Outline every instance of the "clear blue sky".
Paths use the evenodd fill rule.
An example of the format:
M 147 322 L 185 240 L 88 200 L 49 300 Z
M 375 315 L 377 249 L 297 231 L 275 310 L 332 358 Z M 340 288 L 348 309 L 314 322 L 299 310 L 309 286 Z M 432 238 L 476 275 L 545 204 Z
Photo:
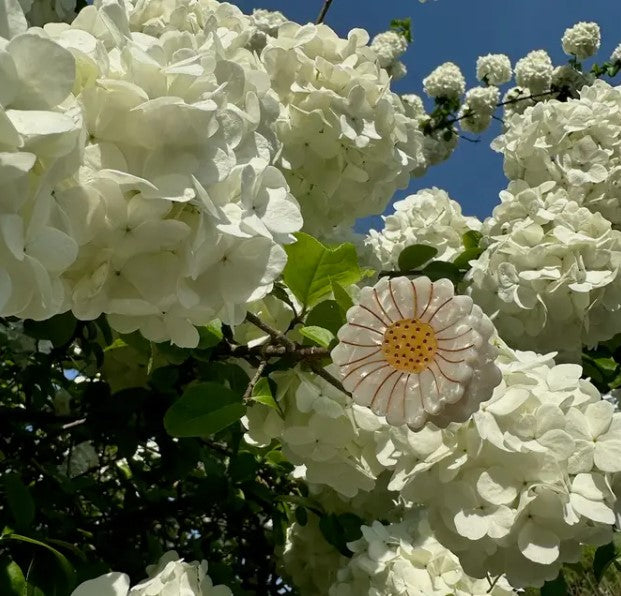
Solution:
M 387 29 L 391 19 L 411 17 L 414 40 L 403 60 L 408 69 L 408 75 L 394 84 L 394 89 L 400 93 L 413 92 L 422 95 L 422 79 L 435 67 L 445 61 L 453 61 L 463 69 L 469 87 L 475 85 L 475 64 L 478 56 L 488 53 L 506 53 L 513 63 L 533 49 L 546 49 L 556 66 L 567 60 L 559 42 L 565 29 L 579 21 L 596 21 L 602 29 L 602 47 L 597 57 L 599 62 L 605 61 L 621 39 L 621 0 L 431 0 L 424 4 L 414 0 L 334 0 L 325 22 L 343 36 L 353 27 L 364 27 L 372 36 Z M 437 186 L 447 190 L 450 196 L 460 202 L 465 213 L 485 218 L 498 201 L 498 192 L 506 186 L 501 157 L 490 149 L 489 143 L 501 130 L 496 122 L 475 144 L 462 140 L 449 161 L 431 168 L 422 178 L 413 179 L 408 189 L 395 194 L 393 201 L 422 188 Z M 233 0 L 246 13 L 255 8 L 279 10 L 292 20 L 303 23 L 315 20 L 323 0 Z M 382 225 L 378 218 L 366 218 L 356 227 L 361 231 Z

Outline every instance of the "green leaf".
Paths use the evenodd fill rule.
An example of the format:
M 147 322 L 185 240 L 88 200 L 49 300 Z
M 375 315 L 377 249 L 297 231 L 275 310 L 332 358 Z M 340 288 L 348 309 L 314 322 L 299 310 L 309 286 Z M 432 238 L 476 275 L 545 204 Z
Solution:
M 598 583 L 600 582 L 605 573 L 608 568 L 614 561 L 617 557 L 617 551 L 613 542 L 608 543 L 608 544 L 600 546 L 596 551 L 593 558 L 593 562 L 592 566 L 593 572 Z
M 241 395 L 219 384 L 207 382 L 198 384 L 188 387 L 180 398 L 171 405 L 164 417 L 164 427 L 171 436 L 180 437 L 197 437 L 211 435 L 229 426 L 241 418 L 245 411 Z
M 197 349 L 203 350 L 214 347 L 222 341 L 223 335 L 220 321 L 214 321 L 207 325 L 197 328 L 199 335 L 199 342 Z
M 458 268 L 452 263 L 440 261 L 434 261 L 424 268 L 421 273 L 431 279 L 432 282 L 442 278 L 446 278 L 450 280 L 454 283 L 458 283 L 462 279 L 462 274 Z
M 274 398 L 267 378 L 262 376 L 253 388 L 251 400 L 267 406 L 279 412 L 281 412 Z
M 475 230 L 470 230 L 462 236 L 462 242 L 465 249 L 477 248 L 481 239 L 483 236 L 481 233 Z
M 465 270 L 470 269 L 469 261 L 477 259 L 485 249 L 478 247 L 474 247 L 472 248 L 468 248 L 453 260 L 453 264 L 460 269 L 464 269 Z
M 346 323 L 345 312 L 335 300 L 325 300 L 314 307 L 309 313 L 305 322 L 306 326 L 317 326 L 328 330 L 336 336 L 340 328 Z
M 21 480 L 18 474 L 12 473 L 6 475 L 3 480 L 7 501 L 16 523 L 16 526 L 21 529 L 27 528 L 32 524 L 35 514 L 35 504 L 28 488 Z
M 75 570 L 67 558 L 58 550 L 43 542 L 33 538 L 13 533 L 3 534 L 0 540 L 14 540 L 30 544 L 44 548 L 54 556 L 63 572 L 69 586 L 74 587 L 76 574 Z
M 301 526 L 305 526 L 308 522 L 308 513 L 305 507 L 296 507 L 295 510 L 295 516 L 297 523 Z
M 390 28 L 395 31 L 401 35 L 406 39 L 408 43 L 412 43 L 413 40 L 411 30 L 411 18 L 410 17 L 403 19 L 392 19 L 390 23 Z
M 14 561 L 5 558 L 0 561 L 0 594 L 8 596 L 22 596 L 25 594 L 26 586 L 26 580 L 20 567 Z
M 555 580 L 545 582 L 545 583 L 541 589 L 541 596 L 568 596 L 569 593 L 567 587 L 562 571 L 561 571 Z
M 416 244 L 404 248 L 401 252 L 398 259 L 398 266 L 400 271 L 410 271 L 420 267 L 437 255 L 438 251 L 436 247 L 422 244 Z
M 329 514 L 322 517 L 319 522 L 319 527 L 326 540 L 338 550 L 342 554 L 347 557 L 351 557 L 352 553 L 347 546 L 347 542 L 351 542 L 358 539 L 362 536 L 361 527 L 364 523 L 363 519 L 356 515 L 351 513 L 338 514 Z
M 327 348 L 335 338 L 334 334 L 327 329 L 317 326 L 307 326 L 299 329 L 300 334 L 314 342 L 320 346 Z
M 26 334 L 36 339 L 43 340 L 50 340 L 55 347 L 63 346 L 72 339 L 75 333 L 77 321 L 71 312 L 67 312 L 52 317 L 43 321 L 25 320 L 23 326 Z
M 345 312 L 354 305 L 353 300 L 340 283 L 332 281 L 332 290 L 335 300 L 338 304 L 343 310 Z
M 284 281 L 299 301 L 306 306 L 312 306 L 332 290 L 332 280 L 347 286 L 360 280 L 361 274 L 354 245 L 348 243 L 342 244 L 334 248 L 328 248 L 310 235 L 303 233 L 296 233 L 297 243 L 285 246 L 288 258 L 283 274 Z

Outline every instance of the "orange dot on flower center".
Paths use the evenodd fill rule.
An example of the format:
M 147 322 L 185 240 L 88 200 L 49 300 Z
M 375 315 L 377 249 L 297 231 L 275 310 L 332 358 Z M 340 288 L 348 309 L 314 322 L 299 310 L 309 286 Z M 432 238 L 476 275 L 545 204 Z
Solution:
M 402 319 L 389 326 L 385 331 L 382 346 L 382 351 L 388 363 L 397 370 L 412 373 L 422 373 L 431 363 L 437 350 L 437 342 L 433 328 L 428 324 L 416 319 Z

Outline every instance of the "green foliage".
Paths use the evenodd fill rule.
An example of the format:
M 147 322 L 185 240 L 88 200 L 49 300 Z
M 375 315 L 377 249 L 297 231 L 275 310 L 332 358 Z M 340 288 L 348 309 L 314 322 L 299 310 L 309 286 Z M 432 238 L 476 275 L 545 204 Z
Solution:
M 479 247 L 480 241 L 483 237 L 481 233 L 475 230 L 470 230 L 462 236 L 462 242 L 465 249 L 471 249 Z
M 314 306 L 319 300 L 329 294 L 332 290 L 332 281 L 348 286 L 361 280 L 362 274 L 358 265 L 355 248 L 352 244 L 346 243 L 333 248 L 328 248 L 310 235 L 303 233 L 296 234 L 297 242 L 285 247 L 288 257 L 288 262 L 283 273 L 284 281 L 299 301 L 306 307 Z
M 347 542 L 351 542 L 358 539 L 362 536 L 361 527 L 365 521 L 353 513 L 344 513 L 342 514 L 328 514 L 321 517 L 319 523 L 319 527 L 325 539 L 339 551 L 344 556 L 351 557 L 352 553 L 347 546 Z
M 164 426 L 170 435 L 176 437 L 194 437 L 209 436 L 229 426 L 240 419 L 245 411 L 241 395 L 221 385 L 214 383 L 200 383 L 187 388 L 181 397 L 171 405 L 164 417 Z
M 432 259 L 438 252 L 437 248 L 428 245 L 420 244 L 416 244 L 407 247 L 402 250 L 398 258 L 398 264 L 399 270 L 405 272 L 414 270 L 420 267 Z
M 408 42 L 408 43 L 412 43 L 413 39 L 411 28 L 411 18 L 410 17 L 403 19 L 392 19 L 390 23 L 390 29 L 395 31 L 404 37 Z
M 334 341 L 335 337 L 331 331 L 322 327 L 312 325 L 314 326 L 306 326 L 299 329 L 300 334 L 309 339 L 318 345 L 327 348 Z
M 252 401 L 265 405 L 275 410 L 280 412 L 280 409 L 274 397 L 267 378 L 263 377 L 254 386 L 251 396 Z
M 3 486 L 7 502 L 15 521 L 16 528 L 25 529 L 29 527 L 34 520 L 35 514 L 35 504 L 29 490 L 24 484 L 17 473 L 8 473 L 3 478 Z
M 334 300 L 325 300 L 317 305 L 309 312 L 305 322 L 307 326 L 318 326 L 328 330 L 334 335 L 338 334 L 338 330 L 346 323 L 345 310 Z

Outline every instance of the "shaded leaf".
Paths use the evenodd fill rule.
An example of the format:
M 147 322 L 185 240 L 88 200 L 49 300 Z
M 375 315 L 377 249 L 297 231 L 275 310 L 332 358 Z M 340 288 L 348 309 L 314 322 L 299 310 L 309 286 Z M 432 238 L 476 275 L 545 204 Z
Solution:
M 422 244 L 416 244 L 404 248 L 401 252 L 398 259 L 398 266 L 400 271 L 410 271 L 420 267 L 437 255 L 438 251 L 436 247 Z
M 461 280 L 462 274 L 458 268 L 454 264 L 441 261 L 434 261 L 428 265 L 422 270 L 422 274 L 428 277 L 433 281 L 443 278 L 447 278 L 455 284 Z
M 15 521 L 18 528 L 23 529 L 28 527 L 32 524 L 35 514 L 35 504 L 29 490 L 16 473 L 6 474 L 3 480 L 6 497 L 8 504 Z
M 274 398 L 267 378 L 262 376 L 253 388 L 251 400 L 260 403 L 280 412 L 280 410 Z
M 334 334 L 327 329 L 317 326 L 307 326 L 299 329 L 300 334 L 314 342 L 320 346 L 327 348 L 335 338 Z
M 474 247 L 467 249 L 459 255 L 453 260 L 453 264 L 460 269 L 466 269 L 466 270 L 470 268 L 469 261 L 477 259 L 482 253 L 485 249 L 478 247 Z
M 592 566 L 593 572 L 598 583 L 600 582 L 605 572 L 617 557 L 617 552 L 614 543 L 612 542 L 601 546 L 595 552 Z
M 72 339 L 75 333 L 77 321 L 70 311 L 65 313 L 56 315 L 48 319 L 43 321 L 25 320 L 23 324 L 24 332 L 28 335 L 36 339 L 43 340 L 50 340 L 55 347 L 63 346 Z
M 6 558 L 5 558 L 0 561 L 0 594 L 8 596 L 23 596 L 26 589 L 26 580 L 22 571 L 18 564 L 11 560 Z
M 470 230 L 462 236 L 462 242 L 465 249 L 477 248 L 482 237 L 483 237 L 481 233 L 475 230 Z
M 347 292 L 339 282 L 332 281 L 332 290 L 335 300 L 338 304 L 343 310 L 345 312 L 352 307 L 354 303 L 352 299 Z
M 328 330 L 336 336 L 340 328 L 346 323 L 345 312 L 335 300 L 325 300 L 314 307 L 309 313 L 305 322 L 306 326 L 317 326 Z

